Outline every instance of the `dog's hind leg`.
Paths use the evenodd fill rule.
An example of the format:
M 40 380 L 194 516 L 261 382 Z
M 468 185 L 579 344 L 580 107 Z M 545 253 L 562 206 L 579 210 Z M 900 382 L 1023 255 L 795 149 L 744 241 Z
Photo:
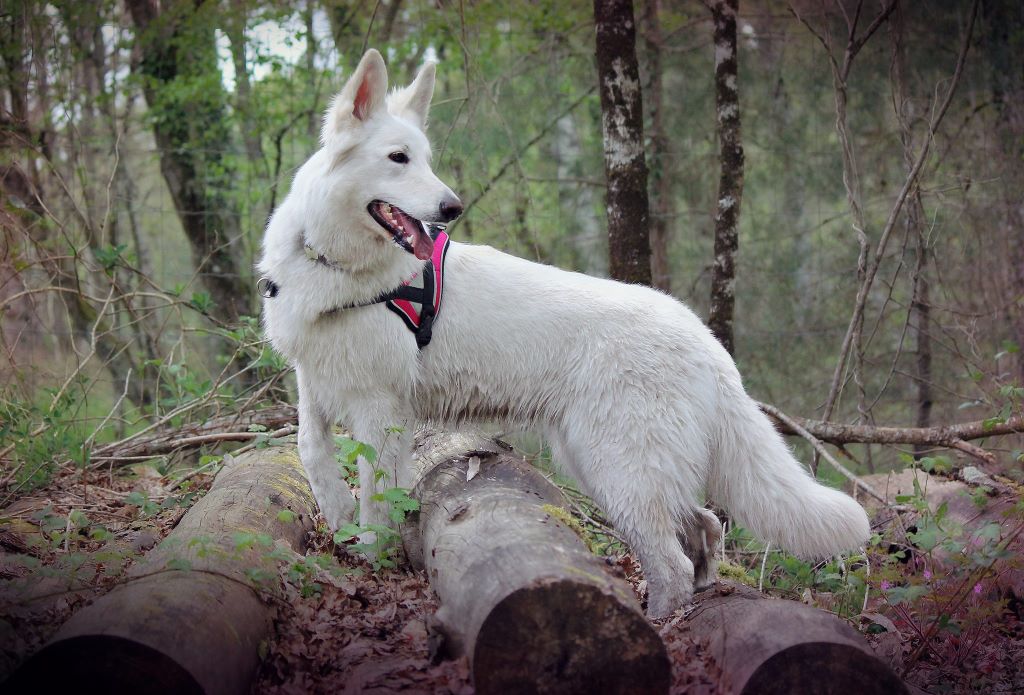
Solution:
M 664 617 L 691 601 L 694 590 L 694 564 L 684 551 L 677 533 L 681 516 L 677 511 L 683 503 L 693 504 L 689 495 L 679 500 L 678 480 L 658 474 L 660 467 L 651 465 L 649 459 L 616 445 L 625 443 L 619 440 L 614 443 L 606 441 L 595 447 L 582 450 L 560 443 L 554 453 L 568 464 L 566 468 L 576 472 L 582 489 L 593 498 L 636 553 L 641 563 L 648 588 L 648 616 L 654 618 Z
M 299 389 L 299 422 L 298 443 L 299 455 L 318 505 L 329 526 L 335 530 L 352 521 L 355 510 L 355 501 L 351 491 L 340 471 L 335 455 L 335 448 L 331 428 L 334 421 L 326 415 L 324 406 L 318 402 L 314 391 L 306 381 L 301 370 L 297 369 Z
M 701 591 L 713 585 L 717 577 L 717 559 L 715 553 L 722 536 L 722 524 L 711 510 L 704 508 L 695 508 L 692 518 L 684 519 L 678 532 L 678 536 L 685 552 L 694 564 L 694 573 L 695 591 Z

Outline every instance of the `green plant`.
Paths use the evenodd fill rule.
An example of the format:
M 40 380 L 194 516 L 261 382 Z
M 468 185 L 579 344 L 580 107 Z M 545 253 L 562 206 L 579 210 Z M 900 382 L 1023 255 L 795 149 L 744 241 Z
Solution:
M 10 459 L 0 478 L 13 485 L 9 496 L 45 486 L 59 466 L 69 461 L 79 468 L 84 468 L 90 462 L 90 448 L 84 445 L 90 436 L 80 417 L 84 405 L 85 385 L 82 377 L 77 377 L 60 389 L 44 389 L 42 398 L 33 400 L 0 395 L 0 442 L 10 443 L 4 448 Z
M 1003 602 L 986 598 L 986 583 L 998 572 L 1000 563 L 1020 563 L 1010 548 L 1024 530 L 1024 502 L 1019 502 L 1008 516 L 1014 523 L 1004 525 L 992 520 L 970 530 L 951 519 L 946 501 L 934 508 L 928 503 L 925 489 L 915 477 L 913 493 L 897 497 L 897 502 L 912 507 L 917 519 L 902 537 L 891 538 L 890 552 L 881 557 L 882 567 L 877 576 L 877 586 L 886 603 L 898 618 L 898 624 L 915 637 L 915 645 L 905 663 L 905 672 L 913 670 L 923 655 L 930 652 L 942 653 L 957 663 L 965 659 L 987 621 L 1002 612 Z
M 401 546 L 401 534 L 395 529 L 406 520 L 408 514 L 419 510 L 419 502 L 409 496 L 407 488 L 392 487 L 371 496 L 372 501 L 387 504 L 389 517 L 395 527 L 381 524 L 370 524 L 363 526 L 355 524 L 346 524 L 334 534 L 333 539 L 337 545 L 348 544 L 349 551 L 364 554 L 377 572 L 385 568 L 392 569 L 397 567 L 397 559 Z
M 748 558 L 748 563 L 728 562 L 729 577 L 770 592 L 795 597 L 811 596 L 821 607 L 831 610 L 842 617 L 848 618 L 861 612 L 868 589 L 867 581 L 869 570 L 868 560 L 864 555 L 854 554 L 819 562 L 809 562 L 759 543 L 747 529 L 734 525 L 725 537 L 726 546 L 739 558 Z

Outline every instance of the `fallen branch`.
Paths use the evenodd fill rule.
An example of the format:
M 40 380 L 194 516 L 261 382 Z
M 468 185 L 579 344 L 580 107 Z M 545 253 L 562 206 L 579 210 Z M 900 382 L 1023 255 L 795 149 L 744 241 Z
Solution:
M 97 448 L 90 457 L 95 461 L 138 460 L 138 456 L 156 456 L 216 442 L 231 441 L 247 441 L 267 435 L 267 432 L 242 431 L 256 425 L 271 430 L 280 430 L 296 421 L 296 409 L 290 405 L 280 405 L 269 408 L 215 417 L 199 422 L 149 431 L 143 435 L 132 437 Z M 278 436 L 276 431 L 269 436 Z
M 777 427 L 783 434 L 801 434 L 794 426 L 798 426 L 818 440 L 832 444 L 862 443 L 937 446 L 963 449 L 962 443 L 993 436 L 1024 433 L 1024 415 L 1015 415 L 1001 422 L 983 420 L 924 428 L 853 425 L 807 419 L 794 416 L 786 416 L 771 405 L 759 403 L 759 407 L 776 422 Z

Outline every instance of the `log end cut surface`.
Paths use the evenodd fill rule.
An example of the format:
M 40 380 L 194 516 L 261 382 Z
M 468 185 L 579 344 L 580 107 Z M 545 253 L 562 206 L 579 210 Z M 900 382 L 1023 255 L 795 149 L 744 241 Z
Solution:
M 201 695 L 204 691 L 193 677 L 173 659 L 150 647 L 115 635 L 90 635 L 65 640 L 49 646 L 46 652 L 28 660 L 2 688 L 7 693 L 100 693 L 121 694 L 146 692 L 161 695 Z
M 478 634 L 473 657 L 475 686 L 479 693 L 521 693 L 534 692 L 567 693 L 640 693 L 667 692 L 670 680 L 670 669 L 664 644 L 639 612 L 624 605 L 615 595 L 596 586 L 560 580 L 521 588 L 502 600 L 487 617 Z
M 879 668 L 879 661 L 868 653 L 849 649 L 846 644 L 810 642 L 793 646 L 776 654 L 760 665 L 747 681 L 739 695 L 790 695 L 795 692 L 804 695 L 845 695 L 852 693 L 879 695 L 901 695 L 907 692 L 906 687 L 891 670 Z M 817 677 L 808 677 L 809 674 L 821 674 Z
M 710 651 L 722 669 L 734 692 L 740 695 L 782 694 L 791 695 L 837 695 L 849 693 L 907 693 L 906 688 L 889 667 L 873 655 L 861 636 L 852 627 L 836 616 L 797 602 L 764 597 L 752 588 L 721 581 L 717 589 L 698 595 L 694 606 L 687 615 L 686 624 L 695 637 L 707 641 Z

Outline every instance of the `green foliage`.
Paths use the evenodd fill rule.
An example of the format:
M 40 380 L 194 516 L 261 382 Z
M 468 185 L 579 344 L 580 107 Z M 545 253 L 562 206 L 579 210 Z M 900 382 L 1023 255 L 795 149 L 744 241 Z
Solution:
M 8 461 L 0 465 L 4 477 L 9 476 L 15 492 L 26 492 L 47 484 L 55 471 L 63 464 L 70 463 L 80 468 L 89 464 L 91 451 L 85 444 L 89 436 L 86 424 L 78 420 L 84 406 L 85 393 L 82 380 L 77 378 L 62 389 L 44 389 L 39 400 L 27 400 L 0 392 L 0 448 L 11 446 Z
M 371 446 L 348 437 L 339 435 L 334 437 L 335 447 L 335 456 L 342 474 L 351 485 L 358 485 L 358 458 L 363 457 L 371 466 L 377 461 L 377 451 Z
M 924 653 L 942 649 L 950 636 L 955 638 L 967 633 L 974 635 L 1002 611 L 1002 602 L 988 597 L 988 581 L 1000 571 L 1000 563 L 1020 563 L 1009 550 L 1009 543 L 1024 530 L 1024 506 L 1013 511 L 1008 529 L 994 521 L 970 530 L 950 520 L 946 502 L 932 509 L 920 485 L 915 484 L 914 493 L 904 500 L 918 513 L 915 523 L 904 539 L 893 537 L 890 552 L 881 556 L 881 567 L 874 580 L 885 601 L 900 620 L 919 638 L 909 661 L 911 668 Z
M 769 549 L 766 556 L 764 547 L 755 541 L 751 533 L 743 527 L 733 526 L 726 536 L 726 548 L 732 548 L 755 560 L 746 566 L 735 563 L 727 563 L 728 576 L 753 586 L 760 586 L 766 591 L 794 598 L 804 598 L 807 591 L 823 606 L 848 619 L 861 612 L 868 585 L 869 566 L 864 556 L 854 555 L 816 563 L 806 561 L 775 549 Z
M 419 502 L 408 495 L 409 491 L 403 488 L 393 487 L 372 495 L 373 501 L 387 505 L 389 518 L 395 527 L 378 524 L 363 525 L 347 524 L 333 534 L 334 544 L 346 545 L 349 551 L 365 555 L 375 570 L 396 568 L 401 551 L 401 534 L 396 530 L 400 524 L 404 523 L 409 514 L 419 510 Z
M 126 244 L 119 244 L 114 246 L 108 245 L 95 249 L 93 253 L 96 259 L 108 273 L 116 266 L 121 259 L 121 255 L 128 248 Z

